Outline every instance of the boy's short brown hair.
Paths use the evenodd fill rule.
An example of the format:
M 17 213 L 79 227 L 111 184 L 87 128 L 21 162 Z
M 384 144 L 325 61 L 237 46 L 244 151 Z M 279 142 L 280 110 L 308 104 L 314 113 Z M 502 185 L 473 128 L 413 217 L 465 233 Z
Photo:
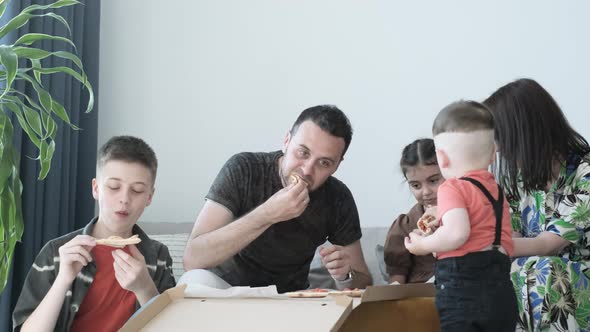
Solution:
M 434 136 L 444 133 L 455 132 L 461 132 L 466 133 L 481 130 L 494 130 L 494 122 L 493 115 L 485 105 L 475 101 L 467 101 L 461 100 L 450 104 L 441 110 L 434 121 L 432 131 Z
M 108 161 L 117 160 L 128 162 L 138 163 L 149 169 L 152 176 L 152 183 L 155 183 L 156 176 L 157 172 L 158 162 L 154 151 L 146 142 L 139 138 L 131 136 L 115 136 L 110 139 L 99 149 L 97 157 L 97 173 Z

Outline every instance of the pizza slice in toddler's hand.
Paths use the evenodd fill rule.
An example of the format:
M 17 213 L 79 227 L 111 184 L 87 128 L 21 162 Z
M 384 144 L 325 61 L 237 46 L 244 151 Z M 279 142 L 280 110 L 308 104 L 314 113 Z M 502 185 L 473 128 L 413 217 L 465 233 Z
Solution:
M 433 230 L 429 224 L 436 220 L 436 217 L 435 217 L 431 215 L 424 215 L 418 220 L 417 225 L 418 228 L 422 234 L 423 235 L 430 235 L 433 231 Z
M 97 245 L 104 245 L 113 247 L 118 248 L 122 248 L 128 245 L 141 243 L 141 240 L 137 234 L 127 238 L 122 238 L 118 236 L 110 236 L 107 238 L 101 239 L 97 239 L 96 241 Z

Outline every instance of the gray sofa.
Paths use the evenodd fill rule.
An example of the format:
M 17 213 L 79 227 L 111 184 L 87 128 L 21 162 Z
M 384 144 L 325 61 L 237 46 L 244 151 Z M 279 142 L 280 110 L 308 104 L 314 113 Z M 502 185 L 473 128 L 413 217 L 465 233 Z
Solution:
M 161 242 L 168 246 L 173 260 L 173 268 L 175 277 L 177 281 L 184 271 L 182 264 L 182 258 L 188 237 L 193 225 L 192 223 L 139 223 L 140 227 L 152 238 Z M 374 284 L 385 284 L 386 280 L 383 257 L 383 246 L 388 227 L 362 227 L 363 236 L 361 240 L 361 244 L 364 256 L 372 276 Z M 330 288 L 334 288 L 332 281 L 322 264 L 319 255 L 316 254 L 311 265 L 309 278 L 311 287 Z

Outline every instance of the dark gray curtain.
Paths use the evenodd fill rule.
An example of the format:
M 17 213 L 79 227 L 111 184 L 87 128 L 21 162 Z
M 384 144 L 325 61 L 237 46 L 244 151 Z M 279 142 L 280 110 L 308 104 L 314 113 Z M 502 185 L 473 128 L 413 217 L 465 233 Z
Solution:
M 32 159 L 37 153 L 33 144 L 29 142 L 25 134 L 15 128 L 15 139 L 21 152 L 21 179 L 23 183 L 23 212 L 25 228 L 22 242 L 17 245 L 13 260 L 10 279 L 0 298 L 0 331 L 9 331 L 13 328 L 11 315 L 21 290 L 25 278 L 36 256 L 45 243 L 52 239 L 82 227 L 94 216 L 94 202 L 91 192 L 91 180 L 94 176 L 97 150 L 99 47 L 100 0 L 85 0 L 82 4 L 66 8 L 57 9 L 56 13 L 61 15 L 69 22 L 72 34 L 71 38 L 77 47 L 77 53 L 81 58 L 86 72 L 95 92 L 95 104 L 91 113 L 84 113 L 87 101 L 87 93 L 77 81 L 61 74 L 53 75 L 43 82 L 54 98 L 61 102 L 68 111 L 72 122 L 83 130 L 75 131 L 61 123 L 56 138 L 56 149 L 49 174 L 44 181 L 37 181 L 39 170 L 38 162 Z M 51 34 L 68 35 L 65 27 L 54 20 L 43 18 L 35 18 L 26 26 L 20 29 L 16 35 L 8 36 L 4 43 L 16 40 L 21 35 L 31 32 L 41 32 Z M 22 9 L 32 4 L 50 4 L 53 0 L 12 0 L 7 10 L 5 17 L 12 17 Z M 44 41 L 41 47 L 47 50 L 68 48 L 63 43 Z M 54 58 L 43 62 L 44 66 L 56 66 L 71 65 L 62 59 Z M 31 87 L 23 85 L 16 87 L 29 93 L 33 91 Z

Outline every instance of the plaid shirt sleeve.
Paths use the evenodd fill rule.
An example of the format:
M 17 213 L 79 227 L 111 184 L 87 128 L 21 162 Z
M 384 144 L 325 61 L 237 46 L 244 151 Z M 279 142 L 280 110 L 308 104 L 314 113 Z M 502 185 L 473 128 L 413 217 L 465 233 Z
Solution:
M 40 303 L 51 287 L 55 279 L 59 264 L 59 255 L 53 241 L 50 241 L 44 246 L 35 260 L 26 278 L 20 295 L 17 302 L 13 315 L 13 331 L 20 331 L 21 326 L 32 313 Z

